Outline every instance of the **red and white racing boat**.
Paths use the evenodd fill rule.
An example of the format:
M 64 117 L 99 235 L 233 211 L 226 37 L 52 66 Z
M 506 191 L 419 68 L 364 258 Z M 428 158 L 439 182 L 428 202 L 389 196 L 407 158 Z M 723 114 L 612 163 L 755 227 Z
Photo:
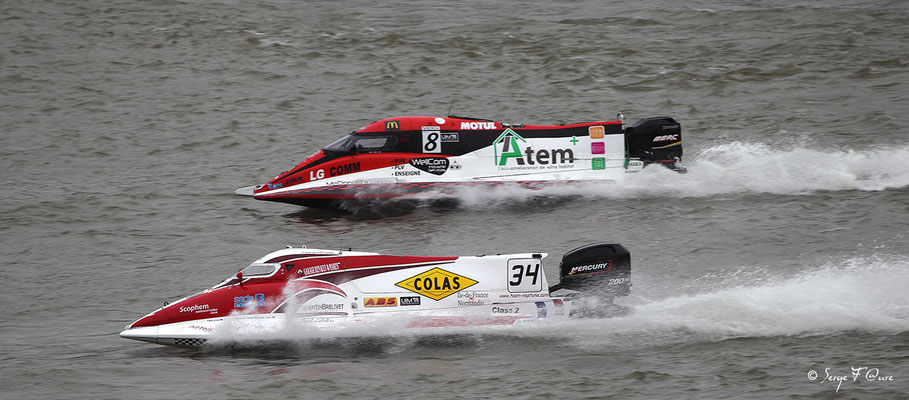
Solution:
M 368 329 L 378 323 L 413 332 L 444 333 L 453 327 L 512 325 L 532 320 L 581 316 L 607 316 L 618 309 L 612 299 L 630 293 L 630 254 L 621 244 L 591 244 L 570 251 L 563 256 L 559 269 L 560 283 L 549 288 L 543 267 L 544 253 L 533 253 L 460 257 L 394 256 L 366 252 L 323 250 L 291 247 L 268 254 L 212 288 L 165 305 L 127 326 L 120 337 L 173 346 L 198 347 L 210 340 L 267 340 L 288 327 L 306 326 L 318 331 L 364 327 Z
M 331 143 L 265 184 L 236 189 L 235 193 L 259 199 L 320 208 L 342 208 L 343 202 L 394 198 L 429 191 L 448 191 L 465 186 L 494 187 L 508 184 L 534 188 L 557 183 L 585 181 L 615 181 L 626 173 L 639 171 L 649 164 L 657 163 L 679 171 L 685 170 L 677 165 L 682 156 L 680 123 L 669 117 L 644 118 L 627 127 L 620 113 L 617 120 L 588 122 L 559 125 L 536 125 L 512 124 L 482 119 L 459 117 L 410 116 L 390 118 L 373 122 Z

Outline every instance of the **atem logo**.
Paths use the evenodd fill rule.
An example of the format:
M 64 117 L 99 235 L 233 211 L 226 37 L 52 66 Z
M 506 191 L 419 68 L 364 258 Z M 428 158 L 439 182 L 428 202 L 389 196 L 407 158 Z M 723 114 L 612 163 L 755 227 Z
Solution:
M 363 298 L 364 307 L 397 307 L 397 297 L 374 297 L 372 298 Z
M 521 166 L 526 165 L 540 165 L 574 163 L 574 152 L 570 149 L 543 149 L 535 151 L 529 144 L 523 148 L 519 146 L 518 142 L 528 143 L 525 139 L 508 127 L 493 143 L 495 157 L 494 160 L 496 166 L 506 166 L 509 159 L 514 158 L 517 164 Z
M 496 129 L 495 122 L 461 122 L 460 129 L 465 130 L 489 130 Z
M 400 122 L 397 120 L 392 120 L 390 121 L 386 121 L 385 124 L 385 130 L 391 131 L 392 130 L 400 130 Z
M 678 134 L 675 134 L 671 135 L 666 135 L 658 136 L 654 137 L 653 141 L 651 142 L 657 142 L 673 140 L 678 140 Z
M 396 285 L 403 288 L 437 301 L 476 284 L 479 282 L 469 278 L 438 268 L 434 268 L 425 272 L 396 283 Z

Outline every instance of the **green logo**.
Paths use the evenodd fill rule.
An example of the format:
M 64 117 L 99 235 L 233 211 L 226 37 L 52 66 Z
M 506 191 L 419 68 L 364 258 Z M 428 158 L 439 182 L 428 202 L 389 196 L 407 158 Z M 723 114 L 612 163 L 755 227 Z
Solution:
M 575 145 L 580 141 L 575 137 L 577 136 L 573 136 L 571 140 L 569 141 L 573 144 L 571 145 Z
M 518 146 L 517 140 L 526 143 L 526 140 L 508 127 L 494 142 L 495 165 L 504 166 L 509 158 L 523 159 L 523 155 L 521 150 Z M 503 143 L 501 155 L 499 153 L 499 143 Z
M 606 159 L 603 157 L 596 157 L 592 159 L 592 169 L 595 170 L 603 170 L 605 169 L 605 165 Z

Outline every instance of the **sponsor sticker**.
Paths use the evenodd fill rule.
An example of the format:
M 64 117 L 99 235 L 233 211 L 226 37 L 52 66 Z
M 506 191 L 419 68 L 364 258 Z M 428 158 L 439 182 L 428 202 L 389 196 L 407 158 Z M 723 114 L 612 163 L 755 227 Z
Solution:
M 595 170 L 603 170 L 605 169 L 605 165 L 606 159 L 603 157 L 594 157 L 596 158 L 592 158 L 592 169 Z
M 607 272 L 611 269 L 613 264 L 611 259 L 609 261 L 602 263 L 591 264 L 572 267 L 568 274 L 569 275 L 582 275 Z
M 401 307 L 402 306 L 411 306 L 415 305 L 417 306 L 421 305 L 421 298 L 418 296 L 403 296 L 399 299 Z
M 591 150 L 592 154 L 605 154 L 605 143 L 601 142 L 592 142 L 591 145 Z
M 500 170 L 507 169 L 511 166 L 522 169 L 542 169 L 549 165 L 563 165 L 570 168 L 575 161 L 574 151 L 568 148 L 536 149 L 514 130 L 507 127 L 493 143 L 494 157 L 493 161 Z M 515 162 L 510 163 L 511 159 Z
M 343 185 L 349 185 L 370 184 L 374 184 L 397 183 L 393 178 L 382 179 L 384 178 L 372 178 L 370 179 L 339 180 L 329 181 L 324 182 L 326 186 Z
M 491 130 L 496 129 L 495 122 L 484 122 L 461 122 L 460 129 L 465 130 Z
M 550 295 L 547 293 L 512 293 L 510 294 L 500 294 L 498 298 L 538 298 L 547 297 Z
M 441 136 L 441 141 L 444 143 L 448 143 L 459 142 L 459 135 L 456 131 L 451 133 L 442 133 Z
M 478 281 L 438 268 L 435 268 L 396 283 L 397 286 L 437 301 L 442 299 L 478 283 Z
M 371 297 L 363 299 L 364 307 L 397 307 L 397 297 Z
M 604 126 L 590 126 L 588 129 L 590 138 L 593 139 L 602 139 L 604 138 L 605 130 Z
M 397 120 L 393 120 L 389 121 L 385 121 L 385 130 L 390 131 L 394 130 L 395 131 L 400 130 L 400 122 Z
M 442 157 L 423 157 L 421 158 L 414 158 L 410 159 L 409 164 L 417 169 L 436 175 L 442 175 L 449 169 L 449 159 Z
M 202 326 L 196 325 L 192 325 L 188 327 L 191 329 L 195 329 L 200 330 L 206 332 L 213 332 L 214 330 L 213 328 Z
M 217 314 L 219 309 L 214 308 L 210 308 L 209 304 L 195 304 L 197 305 L 185 306 L 179 308 L 179 312 L 182 313 L 186 312 L 191 313 L 204 313 Z
M 311 275 L 326 272 L 335 271 L 340 269 L 340 262 L 330 263 L 324 264 L 308 267 L 302 269 L 304 275 Z
M 457 298 L 458 306 L 473 306 L 489 304 L 489 293 L 486 292 L 468 291 L 457 292 Z
M 328 317 L 315 317 L 311 318 L 306 318 L 302 320 L 303 322 L 308 323 L 335 323 L 336 319 Z
M 344 304 L 339 304 L 322 303 L 318 304 L 314 304 L 306 305 L 300 307 L 299 312 L 309 312 L 332 311 L 344 311 Z
M 651 142 L 658 142 L 674 140 L 678 140 L 679 135 L 677 134 L 674 134 L 670 135 L 663 135 L 654 137 L 653 141 Z
M 361 171 L 361 166 L 359 161 L 354 163 L 345 164 L 334 166 L 329 169 L 330 176 L 335 176 L 347 174 Z
M 547 312 L 546 305 L 544 302 L 535 302 L 535 304 L 537 308 L 537 317 L 540 318 L 544 318 L 547 316 Z
M 265 300 L 266 296 L 262 293 L 258 293 L 254 295 L 250 295 L 240 296 L 234 297 L 234 308 L 242 308 L 252 306 L 260 307 L 261 306 L 265 306 Z
M 591 161 L 593 164 L 593 169 L 606 169 L 606 158 L 604 157 L 594 157 Z

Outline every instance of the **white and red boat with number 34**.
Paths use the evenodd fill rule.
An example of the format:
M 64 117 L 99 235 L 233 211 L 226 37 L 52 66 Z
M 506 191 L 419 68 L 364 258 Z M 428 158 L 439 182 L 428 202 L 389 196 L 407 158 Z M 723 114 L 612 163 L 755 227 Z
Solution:
M 289 247 L 262 257 L 214 287 L 165 305 L 127 326 L 120 337 L 173 346 L 198 347 L 212 340 L 268 340 L 271 334 L 291 326 L 307 326 L 320 332 L 370 326 L 376 323 L 411 332 L 445 333 L 454 327 L 513 325 L 539 319 L 610 316 L 622 309 L 613 302 L 615 297 L 629 295 L 631 284 L 631 254 L 622 245 L 601 243 L 580 247 L 565 253 L 559 267 L 560 282 L 550 288 L 542 264 L 547 253 L 534 253 L 456 257 L 395 256 L 364 252 L 325 250 Z
M 262 185 L 239 188 L 234 193 L 259 199 L 319 208 L 343 208 L 345 202 L 395 198 L 430 191 L 449 191 L 463 187 L 491 187 L 511 185 L 533 188 L 554 184 L 590 181 L 616 181 L 626 173 L 639 171 L 649 164 L 658 164 L 683 172 L 678 163 L 682 156 L 682 136 L 679 122 L 669 117 L 644 118 L 627 127 L 620 113 L 616 120 L 554 125 L 511 124 L 483 119 L 460 117 L 409 116 L 389 118 L 373 122 L 322 148 L 289 170 Z

